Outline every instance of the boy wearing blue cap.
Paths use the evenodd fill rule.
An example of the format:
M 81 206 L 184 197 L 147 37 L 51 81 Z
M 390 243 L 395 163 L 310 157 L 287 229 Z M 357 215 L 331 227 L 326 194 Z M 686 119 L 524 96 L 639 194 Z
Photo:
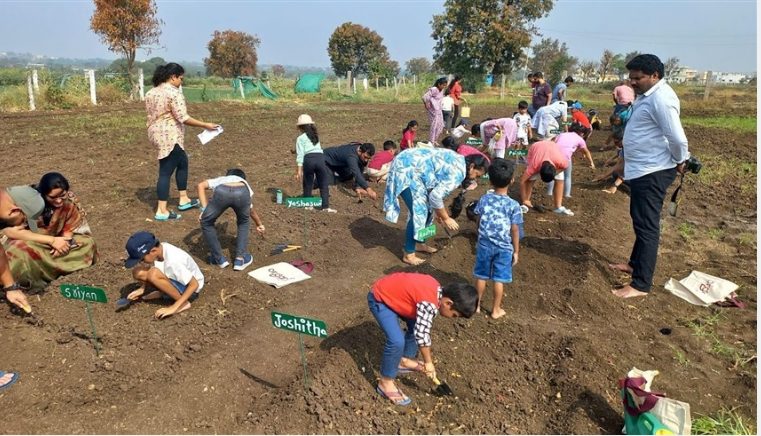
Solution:
M 155 317 L 161 319 L 183 311 L 189 309 L 192 301 L 196 299 L 204 284 L 204 277 L 197 264 L 188 253 L 177 247 L 165 242 L 160 242 L 152 233 L 141 231 L 132 235 L 127 242 L 126 249 L 129 257 L 125 262 L 125 268 L 133 268 L 133 278 L 141 283 L 141 287 L 128 295 L 128 299 L 134 301 L 139 299 L 148 300 L 162 298 L 175 300 L 172 306 L 159 309 L 155 312 Z M 146 294 L 146 289 L 149 285 L 153 290 Z

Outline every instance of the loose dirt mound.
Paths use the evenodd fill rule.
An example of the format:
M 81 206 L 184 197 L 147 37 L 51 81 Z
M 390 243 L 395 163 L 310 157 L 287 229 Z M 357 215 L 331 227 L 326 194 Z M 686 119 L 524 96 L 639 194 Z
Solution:
M 633 241 L 626 194 L 607 195 L 589 181 L 593 173 L 581 160 L 575 165 L 573 198 L 565 202 L 577 216 L 527 213 L 520 259 L 502 305 L 509 314 L 497 323 L 480 314 L 469 320 L 435 320 L 434 354 L 438 371 L 457 393 L 457 399 L 431 396 L 431 384 L 423 375 L 400 376 L 400 386 L 414 400 L 410 407 L 394 407 L 374 392 L 384 337 L 366 308 L 365 296 L 374 280 L 394 270 L 421 271 L 443 282 L 472 280 L 476 227 L 461 217 L 461 230 L 451 240 L 437 235 L 435 242 L 442 250 L 419 268 L 404 268 L 399 259 L 403 243 L 402 220 L 395 226 L 384 221 L 381 200 L 359 203 L 346 186 L 332 191 L 331 202 L 339 214 L 307 213 L 308 249 L 269 257 L 273 244 L 304 242 L 304 212 L 275 206 L 273 188 L 282 187 L 288 196 L 298 194 L 291 151 L 297 133 L 292 126 L 299 113 L 309 112 L 317 122 L 324 147 L 355 140 L 381 141 L 395 137 L 411 118 L 426 119 L 418 105 L 247 106 L 218 104 L 190 106 L 192 116 L 225 125 L 225 133 L 205 147 L 196 146 L 193 129 L 188 131 L 191 185 L 237 166 L 246 170 L 255 192 L 255 205 L 267 227 L 266 238 L 251 237 L 254 267 L 304 258 L 316 264 L 312 279 L 276 291 L 232 270 L 219 270 L 206 264 L 207 251 L 193 210 L 174 223 L 149 222 L 155 202 L 156 157 L 145 139 L 143 109 L 137 105 L 109 111 L 0 116 L 7 133 L 0 142 L 9 163 L 0 178 L 0 186 L 34 182 L 47 170 L 64 172 L 86 208 L 104 259 L 97 266 L 57 281 L 32 301 L 38 320 L 0 309 L 5 352 L 0 367 L 20 372 L 20 382 L 0 394 L 5 410 L 0 422 L 8 433 L 260 433 L 616 433 L 623 426 L 616 382 L 633 366 L 662 370 L 655 387 L 692 404 L 694 413 L 709 414 L 726 405 L 755 420 L 756 413 L 756 335 L 756 197 L 742 177 L 725 174 L 721 179 L 689 177 L 678 218 L 665 216 L 655 290 L 646 300 L 622 301 L 611 297 L 610 288 L 629 279 L 607 270 L 606 263 L 627 258 Z M 57 287 L 61 282 L 105 286 L 111 301 L 135 288 L 122 264 L 126 238 L 142 228 L 189 251 L 199 262 L 208 283 L 191 310 L 162 322 L 150 319 L 158 306 L 144 303 L 116 313 L 112 304 L 92 306 L 102 354 L 96 357 L 83 304 L 61 299 Z M 665 292 L 661 286 L 670 277 L 681 278 L 694 268 L 738 282 L 746 310 L 693 307 Z M 714 129 L 687 129 L 694 155 L 720 155 L 731 149 L 733 157 L 749 164 L 755 178 L 756 137 Z M 330 335 L 326 341 L 305 338 L 310 389 L 305 389 L 297 336 L 272 328 L 268 313 L 273 310 L 326 320 Z M 223 248 L 233 247 L 235 226 L 229 213 L 218 222 Z M 512 107 L 474 107 L 472 120 L 512 112 Z M 590 147 L 598 163 L 613 153 L 598 151 L 608 132 L 595 132 Z M 538 185 L 534 194 L 535 203 L 551 204 Z M 488 187 L 482 183 L 467 199 L 476 200 Z M 684 224 L 694 229 L 688 238 L 681 235 Z M 491 308 L 490 288 L 486 289 L 485 308 Z M 668 336 L 658 332 L 666 326 L 674 331 Z M 719 237 L 708 236 L 714 229 L 722 229 Z

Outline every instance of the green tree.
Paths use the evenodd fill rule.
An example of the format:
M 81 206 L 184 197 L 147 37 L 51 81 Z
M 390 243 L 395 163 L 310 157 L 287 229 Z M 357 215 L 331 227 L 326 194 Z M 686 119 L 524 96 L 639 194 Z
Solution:
M 531 72 L 543 72 L 547 80 L 554 84 L 558 83 L 566 77 L 561 77 L 564 71 L 570 72 L 575 68 L 578 63 L 578 59 L 569 55 L 566 43 L 561 43 L 558 39 L 544 38 L 537 44 L 532 47 L 533 56 L 529 62 Z
M 391 60 L 386 59 L 382 60 L 375 60 L 370 62 L 368 70 L 368 77 L 372 79 L 379 78 L 388 78 L 390 79 L 398 75 L 400 71 L 400 68 L 398 62 Z
M 278 64 L 277 64 L 273 66 L 272 67 L 272 75 L 275 77 L 283 77 L 285 74 L 285 69 L 282 65 Z
M 522 51 L 530 45 L 531 37 L 537 33 L 534 21 L 548 15 L 554 4 L 554 0 L 446 0 L 444 4 L 445 12 L 432 18 L 432 36 L 435 42 L 434 63 L 447 71 L 462 74 L 473 73 L 480 75 L 490 72 L 494 75 L 509 74 L 521 57 Z
M 204 59 L 204 63 L 209 74 L 228 78 L 253 75 L 257 75 L 257 54 L 256 50 L 261 41 L 256 37 L 241 31 L 226 30 L 222 32 L 218 31 L 214 32 L 212 40 L 208 43 L 209 57 Z
M 598 65 L 598 81 L 605 81 L 608 74 L 613 71 L 613 67 L 618 60 L 621 55 L 615 55 L 612 51 L 608 50 L 604 50 L 603 56 L 601 58 Z
M 337 76 L 344 76 L 349 70 L 355 78 L 359 74 L 369 74 L 371 63 L 377 67 L 391 63 L 387 48 L 383 43 L 383 38 L 368 28 L 351 22 L 347 22 L 335 29 L 328 41 L 328 52 L 331 62 L 331 67 Z
M 407 74 L 411 75 L 415 75 L 419 76 L 430 72 L 432 68 L 431 62 L 427 58 L 423 57 L 418 57 L 410 59 L 406 62 L 405 67 Z
M 571 74 L 578 64 L 578 59 L 565 54 L 562 54 L 554 60 L 549 66 L 548 71 L 548 80 L 553 84 L 557 84 L 563 81 L 567 76 Z
M 635 57 L 641 54 L 639 51 L 633 51 L 625 54 L 620 54 L 616 55 L 616 59 L 613 66 L 613 71 L 618 74 L 620 79 L 625 79 L 628 74 L 628 70 L 626 69 L 626 65 Z

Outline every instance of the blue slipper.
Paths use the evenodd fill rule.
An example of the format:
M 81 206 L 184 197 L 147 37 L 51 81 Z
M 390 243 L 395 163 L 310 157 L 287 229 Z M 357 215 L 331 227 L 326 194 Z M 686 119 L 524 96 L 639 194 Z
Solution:
M 178 208 L 181 211 L 189 210 L 190 209 L 199 206 L 201 204 L 199 199 L 195 199 L 188 203 L 183 205 L 179 205 Z
M 181 215 L 177 214 L 173 211 L 172 212 L 171 210 L 167 216 L 157 215 L 154 216 L 154 219 L 160 221 L 172 220 L 176 220 L 181 218 Z
M 400 402 L 397 402 L 393 400 L 378 386 L 377 388 L 376 386 L 376 391 L 383 397 L 391 401 L 392 401 L 393 404 L 397 405 L 402 406 L 410 404 L 412 400 L 408 397 L 404 400 Z M 388 393 L 393 393 L 398 395 L 398 396 L 402 397 L 404 396 L 401 390 L 399 390 L 395 392 L 390 392 Z
M 5 384 L 1 385 L 0 386 L 0 390 L 4 389 L 8 387 L 17 381 L 18 377 L 18 373 L 14 373 L 10 373 L 14 375 L 13 376 L 10 381 Z M 7 374 L 6 372 L 0 371 L 0 378 L 1 378 Z

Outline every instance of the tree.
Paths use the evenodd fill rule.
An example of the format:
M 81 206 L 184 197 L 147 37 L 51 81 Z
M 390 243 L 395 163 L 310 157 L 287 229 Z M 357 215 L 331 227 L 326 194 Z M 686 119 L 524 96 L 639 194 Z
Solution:
M 548 73 L 549 71 L 548 79 L 550 83 L 557 84 L 561 82 L 575 69 L 578 62 L 577 58 L 568 56 L 567 54 L 562 54 L 549 65 Z
M 611 50 L 605 50 L 601 59 L 598 66 L 598 75 L 599 73 L 598 81 L 602 80 L 604 82 L 609 72 L 612 71 L 613 66 L 618 59 L 619 55 L 615 55 Z
M 154 0 L 94 0 L 95 10 L 91 18 L 90 26 L 94 33 L 99 36 L 102 43 L 107 44 L 110 51 L 120 54 L 127 62 L 126 69 L 131 89 L 131 98 L 135 97 L 138 87 L 133 77 L 133 68 L 137 50 L 143 50 L 150 54 L 150 47 L 158 43 L 161 30 L 162 20 L 156 18 L 157 8 Z
M 589 60 L 584 60 L 579 65 L 579 70 L 581 73 L 584 81 L 588 81 L 597 69 L 599 64 L 595 61 Z
M 628 73 L 626 66 L 633 58 L 641 54 L 639 51 L 634 51 L 628 53 L 624 55 L 620 54 L 616 55 L 616 61 L 614 62 L 613 69 L 620 79 L 625 79 Z
M 285 69 L 282 65 L 278 64 L 277 64 L 272 67 L 272 75 L 276 77 L 283 77 L 285 74 Z
M 331 66 L 336 75 L 343 76 L 350 71 L 355 78 L 359 74 L 370 74 L 370 64 L 375 62 L 376 67 L 387 64 L 391 62 L 387 49 L 383 42 L 383 38 L 369 28 L 350 22 L 346 22 L 334 30 L 328 42 L 328 52 L 331 62 Z
M 490 72 L 495 76 L 501 74 L 509 74 L 521 56 L 522 51 L 530 45 L 531 37 L 538 33 L 533 21 L 548 15 L 553 6 L 553 0 L 446 0 L 444 4 L 445 13 L 433 16 L 432 25 L 435 48 L 434 62 L 445 70 L 462 74 L 472 73 L 483 74 Z
M 372 79 L 381 78 L 392 78 L 398 75 L 400 68 L 398 62 L 392 60 L 386 59 L 376 60 L 370 62 L 368 70 L 368 77 Z
M 670 57 L 672 58 L 668 58 L 664 64 L 664 69 L 665 77 L 670 77 L 676 73 L 680 62 L 679 58 L 675 57 Z
M 423 57 L 416 57 L 418 58 L 413 58 L 406 62 L 405 67 L 407 74 L 419 76 L 426 73 L 430 72 L 432 67 L 431 63 L 427 58 Z
M 562 57 L 566 57 L 568 61 L 575 60 L 574 64 L 579 60 L 568 55 L 568 46 L 564 43 L 561 44 L 559 40 L 550 38 L 544 38 L 537 44 L 532 47 L 533 57 L 529 59 L 529 70 L 532 72 L 544 72 L 546 77 L 550 72 L 550 65 Z
M 261 41 L 256 37 L 241 31 L 226 30 L 222 32 L 218 31 L 214 32 L 212 40 L 208 43 L 209 57 L 203 60 L 208 74 L 224 77 L 252 76 L 257 74 L 257 55 L 256 50 Z

